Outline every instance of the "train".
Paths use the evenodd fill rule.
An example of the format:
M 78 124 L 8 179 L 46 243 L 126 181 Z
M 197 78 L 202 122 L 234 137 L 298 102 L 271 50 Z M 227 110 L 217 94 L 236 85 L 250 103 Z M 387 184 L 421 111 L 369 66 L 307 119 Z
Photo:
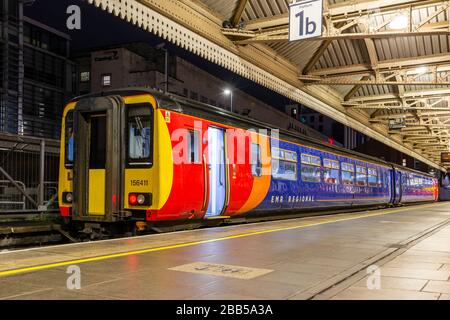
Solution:
M 64 109 L 62 122 L 58 197 L 61 217 L 72 230 L 95 237 L 107 236 L 121 231 L 130 232 L 162 231 L 172 228 L 182 229 L 261 219 L 268 216 L 275 218 L 341 209 L 394 206 L 418 202 L 432 202 L 438 199 L 438 180 L 431 175 L 410 169 L 285 130 L 280 130 L 260 121 L 193 100 L 144 88 L 127 88 L 78 97 L 69 102 Z

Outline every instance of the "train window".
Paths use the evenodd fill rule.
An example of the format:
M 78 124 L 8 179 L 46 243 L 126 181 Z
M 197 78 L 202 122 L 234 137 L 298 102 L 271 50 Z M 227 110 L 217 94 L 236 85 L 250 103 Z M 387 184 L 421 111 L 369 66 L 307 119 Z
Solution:
M 301 171 L 301 173 L 302 181 L 307 182 L 313 182 L 315 183 L 320 182 L 321 178 L 320 171 L 320 167 L 317 167 L 309 165 L 302 164 Z
M 111 81 L 112 83 L 111 79 L 112 75 L 110 74 L 102 74 L 102 86 L 104 87 L 111 86 Z
M 66 114 L 65 123 L 65 164 L 66 168 L 73 167 L 74 157 L 74 128 L 73 109 Z
M 257 177 L 261 177 L 262 175 L 262 163 L 261 152 L 261 148 L 259 144 L 252 143 L 251 148 L 251 171 L 253 176 Z
M 198 131 L 190 130 L 188 132 L 188 139 L 187 143 L 188 147 L 188 151 L 187 153 L 189 158 L 188 162 L 191 163 L 200 163 L 200 134 Z
M 190 95 L 190 99 L 194 100 L 198 100 L 198 93 L 196 92 L 191 92 Z
M 152 110 L 150 104 L 140 104 L 138 105 L 132 105 L 128 107 L 128 159 L 129 165 L 137 166 L 142 165 L 151 165 L 152 152 L 151 154 L 152 146 L 152 141 L 151 137 L 152 133 L 151 114 Z
M 297 181 L 297 168 L 295 163 L 279 160 L 274 160 L 272 166 L 272 172 L 273 178 L 283 180 Z
M 301 175 L 302 181 L 307 182 L 320 182 L 321 178 L 320 167 L 320 158 L 315 156 L 305 154 L 301 154 L 301 164 L 302 162 L 301 171 Z
M 319 166 L 321 165 L 320 158 L 318 157 L 306 154 L 302 154 L 301 157 L 301 163 L 304 164 L 315 166 L 321 167 Z
M 272 148 L 272 158 L 282 160 L 297 162 L 297 156 L 296 152 L 281 149 L 277 148 L 273 147 L 275 148 Z
M 374 187 L 378 186 L 379 181 L 378 180 L 378 174 L 377 169 L 373 168 L 368 168 L 368 184 L 370 187 Z
M 297 181 L 297 155 L 294 151 L 284 150 L 277 148 L 272 148 L 272 159 L 273 157 L 272 166 L 272 174 L 273 178 L 282 180 Z
M 324 159 L 323 161 L 324 171 L 324 181 L 325 183 L 334 184 L 339 184 L 340 169 L 339 162 L 337 161 L 332 160 L 328 159 Z
M 352 185 L 354 184 L 355 176 L 355 168 L 353 164 L 347 163 L 341 163 L 342 175 L 342 183 L 348 185 Z
M 367 170 L 365 167 L 357 166 L 356 167 L 356 185 L 359 186 L 366 186 L 367 184 Z

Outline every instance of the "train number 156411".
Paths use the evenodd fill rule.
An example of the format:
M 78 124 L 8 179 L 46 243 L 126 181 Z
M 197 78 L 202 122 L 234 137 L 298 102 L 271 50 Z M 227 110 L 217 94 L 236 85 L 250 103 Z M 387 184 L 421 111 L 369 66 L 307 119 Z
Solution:
M 147 186 L 149 185 L 149 181 L 147 180 L 131 180 L 130 183 L 131 181 L 131 186 Z

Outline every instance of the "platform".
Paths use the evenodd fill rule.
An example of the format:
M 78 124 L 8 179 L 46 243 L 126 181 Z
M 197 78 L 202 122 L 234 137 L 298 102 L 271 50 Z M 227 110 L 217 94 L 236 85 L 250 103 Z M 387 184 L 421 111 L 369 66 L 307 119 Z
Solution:
M 229 226 L 96 242 L 65 245 L 0 253 L 0 299 L 259 299 L 450 299 L 450 202 L 415 206 L 269 222 Z M 68 266 L 80 267 L 81 289 L 67 289 Z M 367 277 L 379 276 L 379 286 L 368 288 Z M 368 275 L 368 268 L 377 268 L 378 272 Z

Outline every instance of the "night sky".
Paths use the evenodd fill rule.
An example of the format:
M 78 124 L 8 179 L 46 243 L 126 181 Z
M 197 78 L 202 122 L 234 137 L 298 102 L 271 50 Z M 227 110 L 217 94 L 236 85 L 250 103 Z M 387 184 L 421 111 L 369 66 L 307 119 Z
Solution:
M 117 44 L 136 42 L 145 42 L 155 45 L 166 41 L 160 38 L 102 10 L 81 0 L 35 0 L 33 5 L 25 7 L 25 15 L 29 17 L 63 32 L 69 34 L 72 40 L 71 46 L 72 52 L 83 51 L 90 48 L 95 48 Z M 239 89 L 283 111 L 285 105 L 293 103 L 292 101 L 276 93 L 239 76 L 167 42 L 167 45 L 170 52 L 186 60 L 229 83 L 233 87 Z M 68 15 L 66 13 L 67 7 L 74 4 L 78 5 L 81 8 L 82 20 L 81 30 L 68 30 L 66 26 L 66 22 Z

